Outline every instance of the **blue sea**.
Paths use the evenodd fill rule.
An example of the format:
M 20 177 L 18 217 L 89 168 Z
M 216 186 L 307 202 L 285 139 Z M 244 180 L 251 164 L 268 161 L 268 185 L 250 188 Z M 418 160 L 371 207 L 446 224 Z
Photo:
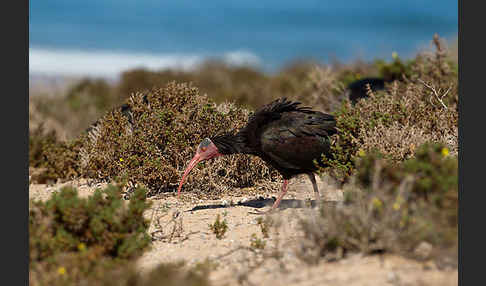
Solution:
M 393 51 L 405 58 L 415 55 L 417 51 L 428 46 L 435 32 L 447 39 L 454 39 L 458 32 L 458 2 L 449 0 L 351 0 L 343 1 L 309 0 L 292 1 L 280 0 L 211 0 L 207 1 L 171 0 L 30 0 L 29 29 L 29 69 L 31 74 L 49 74 L 115 76 L 124 70 L 137 67 L 143 67 L 154 70 L 168 68 L 191 69 L 208 58 L 219 58 L 233 64 L 249 64 L 270 72 L 275 71 L 295 60 L 313 60 L 324 63 L 337 59 L 343 63 L 358 59 L 369 61 L 378 58 L 390 59 Z

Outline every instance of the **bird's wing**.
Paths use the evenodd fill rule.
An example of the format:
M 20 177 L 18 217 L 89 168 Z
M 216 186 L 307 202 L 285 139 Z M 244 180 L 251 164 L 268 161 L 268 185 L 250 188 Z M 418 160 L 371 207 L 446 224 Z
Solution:
M 318 112 L 304 113 L 294 112 L 284 113 L 280 119 L 269 124 L 262 133 L 260 139 L 262 151 L 276 162 L 283 167 L 294 169 L 298 169 L 307 168 L 312 169 L 314 166 L 312 160 L 320 158 L 321 154 L 329 152 L 330 142 L 330 136 L 336 132 L 335 125 L 336 123 L 333 116 Z
M 250 116 L 248 123 L 250 124 L 254 123 L 258 123 L 259 126 L 273 120 L 280 118 L 280 115 L 285 112 L 294 112 L 296 111 L 305 113 L 308 112 L 312 112 L 309 107 L 300 107 L 301 102 L 294 102 L 287 100 L 285 97 L 277 99 L 270 103 L 262 107 Z
M 299 107 L 300 102 L 294 102 L 290 101 L 285 98 L 280 98 L 262 107 L 253 114 L 250 117 L 247 124 L 240 132 L 247 141 L 248 145 L 255 149 L 260 149 L 260 135 L 262 132 L 262 128 L 274 121 L 281 119 L 282 115 L 289 112 L 312 113 L 313 111 L 308 107 Z

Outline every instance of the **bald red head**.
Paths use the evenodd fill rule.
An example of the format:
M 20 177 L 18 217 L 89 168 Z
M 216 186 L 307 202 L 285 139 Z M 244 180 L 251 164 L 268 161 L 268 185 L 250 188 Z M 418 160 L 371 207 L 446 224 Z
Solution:
M 181 189 L 184 182 L 186 178 L 190 172 L 198 163 L 202 161 L 211 159 L 222 155 L 216 146 L 209 138 L 205 138 L 199 145 L 196 152 L 195 156 L 191 160 L 186 168 L 179 185 L 178 190 L 177 198 L 179 198 Z

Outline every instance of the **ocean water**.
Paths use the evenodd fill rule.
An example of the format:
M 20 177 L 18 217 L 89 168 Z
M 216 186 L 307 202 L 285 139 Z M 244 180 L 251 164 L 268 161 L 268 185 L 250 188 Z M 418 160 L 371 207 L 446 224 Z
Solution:
M 267 71 L 274 71 L 294 60 L 307 59 L 324 62 L 334 59 L 344 62 L 360 59 L 390 58 L 393 50 L 403 57 L 411 57 L 420 49 L 429 45 L 434 33 L 449 39 L 456 37 L 458 29 L 458 2 L 449 0 L 404 0 L 400 1 L 380 0 L 351 0 L 343 1 L 309 0 L 294 1 L 280 0 L 245 0 L 241 1 L 229 0 L 193 1 L 185 0 L 91 0 L 77 1 L 55 0 L 30 0 L 29 17 L 29 69 L 31 74 L 51 74 L 115 76 L 124 70 L 136 67 L 143 67 L 151 69 L 176 68 L 189 69 L 209 58 L 219 58 L 234 64 L 249 64 Z

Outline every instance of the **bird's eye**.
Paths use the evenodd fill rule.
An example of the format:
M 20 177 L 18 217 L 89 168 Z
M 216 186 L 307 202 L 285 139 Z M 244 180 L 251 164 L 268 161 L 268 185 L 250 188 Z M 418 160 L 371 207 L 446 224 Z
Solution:
M 207 147 L 202 147 L 201 150 L 203 152 L 205 152 L 207 149 Z

